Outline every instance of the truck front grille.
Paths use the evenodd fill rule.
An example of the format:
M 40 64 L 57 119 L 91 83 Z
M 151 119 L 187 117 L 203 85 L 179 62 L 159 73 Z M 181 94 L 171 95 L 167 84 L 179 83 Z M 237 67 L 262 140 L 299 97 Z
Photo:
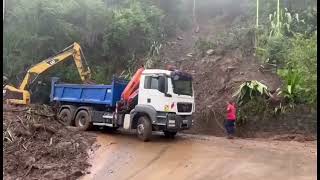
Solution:
M 178 112 L 191 112 L 192 110 L 192 103 L 177 103 L 177 108 Z

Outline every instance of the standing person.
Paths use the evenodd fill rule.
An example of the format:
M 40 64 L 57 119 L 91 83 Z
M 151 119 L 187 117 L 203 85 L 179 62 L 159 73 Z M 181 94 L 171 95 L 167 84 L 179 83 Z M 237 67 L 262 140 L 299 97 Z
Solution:
M 228 139 L 232 139 L 235 132 L 234 127 L 235 129 L 236 114 L 236 110 L 235 103 L 233 101 L 229 101 L 227 104 L 227 119 L 225 123 L 225 128 L 227 132 L 227 137 Z

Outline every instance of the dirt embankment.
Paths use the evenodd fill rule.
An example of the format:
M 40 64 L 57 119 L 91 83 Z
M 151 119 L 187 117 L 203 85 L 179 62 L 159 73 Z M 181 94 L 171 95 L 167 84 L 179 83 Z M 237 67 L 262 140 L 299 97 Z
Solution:
M 195 126 L 191 132 L 198 133 L 207 133 L 217 135 L 223 135 L 224 131 L 222 125 L 225 118 L 225 107 L 227 102 L 240 84 L 247 80 L 257 80 L 265 84 L 270 88 L 274 89 L 279 87 L 281 83 L 277 75 L 267 72 L 261 71 L 260 64 L 251 52 L 246 54 L 243 47 L 247 47 L 247 52 L 250 52 L 250 47 L 252 50 L 252 42 L 250 39 L 240 42 L 241 46 L 228 49 L 224 44 L 217 40 L 217 37 L 230 31 L 238 25 L 241 18 L 246 10 L 246 6 L 236 7 L 230 1 L 220 2 L 211 2 L 206 6 L 202 6 L 197 9 L 198 15 L 198 22 L 199 30 L 197 33 L 194 28 L 179 33 L 178 38 L 174 38 L 166 44 L 162 50 L 160 67 L 166 64 L 172 64 L 192 74 L 194 79 L 196 111 L 195 116 Z M 200 37 L 204 41 L 213 43 L 217 45 L 209 55 L 205 53 L 204 57 L 195 46 Z M 220 9 L 212 8 L 216 6 L 222 7 Z M 242 0 L 243 4 L 248 1 Z M 201 50 L 207 51 L 206 48 Z M 223 35 L 227 39 L 227 35 Z
M 221 135 L 225 133 L 222 126 L 225 118 L 225 109 L 227 101 L 231 99 L 233 94 L 241 83 L 248 80 L 257 80 L 267 85 L 271 88 L 276 88 L 279 84 L 279 79 L 274 75 L 260 72 L 258 63 L 251 57 L 243 58 L 239 58 L 234 52 L 226 55 L 217 55 L 205 58 L 199 61 L 199 60 L 192 63 L 186 63 L 182 68 L 194 74 L 194 83 L 196 95 L 196 112 L 195 117 L 197 118 L 197 122 L 195 128 L 205 133 L 207 131 L 212 132 L 216 135 Z M 196 69 L 200 69 L 202 70 L 197 72 Z
M 30 108 L 20 108 L 4 105 L 3 122 L 3 126 L 4 148 L 3 146 L 4 157 L 3 161 L 4 165 L 3 169 L 4 179 L 76 179 L 86 173 L 86 169 L 91 165 L 87 161 L 89 151 L 95 140 L 95 135 L 85 132 L 81 132 L 67 128 L 55 120 L 52 110 L 46 106 L 33 106 Z
M 197 133 L 212 134 L 218 136 L 224 135 L 223 121 L 225 120 L 225 111 L 226 103 L 242 82 L 249 80 L 257 80 L 267 85 L 269 89 L 274 90 L 280 87 L 282 83 L 279 77 L 269 69 L 263 67 L 262 63 L 254 55 L 254 37 L 251 31 L 245 31 L 253 22 L 248 15 L 248 1 L 242 0 L 235 4 L 234 2 L 228 0 L 224 1 L 211 1 L 200 3 L 196 10 L 198 23 L 192 28 L 181 32 L 164 46 L 161 53 L 161 60 L 158 67 L 163 67 L 167 64 L 171 64 L 192 74 L 194 79 L 196 111 L 195 116 L 195 125 L 190 132 Z M 311 117 L 301 118 L 294 116 L 289 116 L 276 119 L 274 117 L 266 118 L 264 123 L 260 118 L 251 117 L 255 120 L 244 129 L 245 136 L 256 137 L 256 132 L 262 132 L 267 131 L 271 132 L 270 136 L 283 133 L 292 133 L 291 130 L 315 133 L 316 118 Z M 205 53 L 201 55 L 196 47 L 196 43 L 200 38 L 206 42 L 210 42 L 216 45 L 209 54 Z M 304 123 L 298 119 L 305 119 Z M 206 52 L 209 49 L 202 49 Z M 198 25 L 198 31 L 195 30 Z M 240 34 L 234 34 L 240 31 Z

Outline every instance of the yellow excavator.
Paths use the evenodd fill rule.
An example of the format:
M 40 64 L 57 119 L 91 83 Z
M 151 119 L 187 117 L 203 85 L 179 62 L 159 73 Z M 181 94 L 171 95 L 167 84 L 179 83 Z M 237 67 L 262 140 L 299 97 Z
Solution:
M 22 82 L 18 89 L 10 85 L 6 85 L 3 90 L 4 95 L 4 99 L 8 104 L 23 105 L 30 105 L 30 93 L 28 90 L 30 84 L 34 82 L 39 75 L 44 72 L 58 63 L 68 59 L 72 55 L 77 68 L 82 81 L 85 83 L 91 83 L 91 71 L 86 61 L 81 48 L 78 43 L 74 42 L 74 43 L 63 50 L 57 54 L 51 57 L 46 59 L 30 68 L 27 72 Z M 84 64 L 81 57 L 83 56 Z

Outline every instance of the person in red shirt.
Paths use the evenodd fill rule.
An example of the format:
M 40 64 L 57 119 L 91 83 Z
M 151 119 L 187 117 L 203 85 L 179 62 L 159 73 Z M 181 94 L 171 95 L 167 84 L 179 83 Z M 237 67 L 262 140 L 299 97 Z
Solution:
M 227 137 L 228 139 L 232 139 L 235 132 L 234 127 L 235 127 L 236 115 L 236 107 L 234 102 L 233 101 L 229 101 L 227 104 L 227 119 L 225 123 L 225 128 L 227 133 Z

